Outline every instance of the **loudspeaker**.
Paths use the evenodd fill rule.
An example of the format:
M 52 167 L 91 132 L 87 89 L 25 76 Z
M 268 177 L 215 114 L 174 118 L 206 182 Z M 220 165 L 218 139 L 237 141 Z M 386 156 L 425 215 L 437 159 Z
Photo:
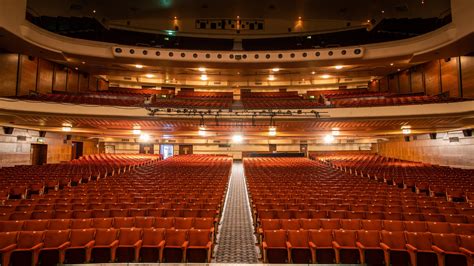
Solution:
M 404 140 L 407 142 L 410 142 L 410 136 L 404 136 Z
M 39 137 L 40 137 L 44 138 L 46 135 L 46 131 L 39 131 Z
M 472 129 L 467 129 L 463 130 L 463 133 L 464 137 L 472 137 Z
M 4 134 L 9 135 L 11 135 L 13 133 L 14 129 L 13 127 L 6 127 L 4 126 L 3 128 Z
M 429 133 L 430 139 L 436 139 L 437 137 L 437 133 Z
M 66 135 L 66 140 L 68 140 L 68 141 L 72 139 L 72 135 Z

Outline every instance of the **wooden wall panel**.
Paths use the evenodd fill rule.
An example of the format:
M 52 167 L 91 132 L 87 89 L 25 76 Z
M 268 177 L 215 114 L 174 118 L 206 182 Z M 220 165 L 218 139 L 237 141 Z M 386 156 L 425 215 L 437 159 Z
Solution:
M 66 91 L 69 93 L 77 93 L 78 91 L 78 86 L 79 76 L 78 78 L 79 73 L 78 71 L 70 69 L 68 69 L 67 82 L 67 87 Z
M 380 86 L 380 91 L 383 92 L 387 92 L 388 90 L 388 79 L 389 78 L 385 77 L 384 78 L 379 80 Z
M 399 86 L 397 74 L 392 74 L 394 75 L 389 75 L 388 80 L 388 91 L 392 93 L 398 93 L 399 91 Z
M 38 71 L 37 84 L 37 92 L 42 94 L 51 93 L 52 91 L 53 85 L 53 81 L 54 63 L 51 62 L 43 59 L 39 59 Z
M 96 91 L 98 90 L 97 86 L 98 88 L 98 81 L 96 77 L 90 76 L 89 79 L 89 83 L 88 90 L 91 91 Z
M 67 74 L 65 66 L 57 65 L 55 67 L 54 79 L 53 88 L 54 91 L 61 91 L 65 92 L 66 90 L 66 84 Z
M 474 98 L 474 56 L 463 56 L 461 57 L 462 77 L 463 97 L 468 98 Z
M 88 91 L 89 83 L 89 75 L 85 73 L 79 73 L 79 89 L 78 87 L 79 92 L 86 92 Z
M 379 90 L 379 82 L 381 81 L 377 80 L 372 80 L 374 81 L 369 81 L 368 86 L 368 90 L 374 92 L 378 92 Z
M 439 134 L 437 140 L 431 140 L 428 135 L 421 135 L 417 136 L 417 140 L 413 140 L 409 142 L 405 142 L 402 138 L 376 144 L 378 145 L 378 153 L 384 156 L 414 161 L 424 162 L 433 164 L 454 166 L 457 167 L 465 167 L 474 168 L 474 157 L 471 155 L 474 154 L 474 138 L 470 137 L 465 137 L 461 134 L 449 135 L 453 137 L 459 137 L 459 142 L 449 142 L 449 140 L 444 137 L 445 133 Z
M 98 89 L 99 91 L 108 90 L 109 83 L 108 82 L 108 81 L 101 79 L 99 79 L 98 84 Z
M 419 92 L 424 92 L 423 75 L 421 68 L 417 67 L 416 70 L 412 70 L 411 75 L 411 82 L 412 92 L 416 93 Z
M 459 89 L 458 70 L 458 66 L 457 59 L 458 58 L 454 57 L 447 62 L 443 59 L 440 60 L 441 65 L 442 81 L 442 91 L 445 92 L 449 92 L 450 97 L 458 97 L 459 95 Z
M 429 95 L 436 95 L 440 93 L 440 77 L 439 62 L 438 60 L 434 60 L 424 65 L 423 70 L 424 68 L 425 78 L 426 94 Z
M 397 75 L 399 76 L 400 93 L 409 93 L 411 92 L 410 75 L 410 70 L 406 70 L 401 72 Z
M 37 70 L 38 64 L 38 58 L 24 55 L 21 55 L 20 60 L 20 74 L 18 90 L 18 96 L 28 95 L 30 91 L 36 91 Z
M 0 56 L 0 96 L 15 96 L 17 87 L 18 58 L 19 54 L 2 53 Z

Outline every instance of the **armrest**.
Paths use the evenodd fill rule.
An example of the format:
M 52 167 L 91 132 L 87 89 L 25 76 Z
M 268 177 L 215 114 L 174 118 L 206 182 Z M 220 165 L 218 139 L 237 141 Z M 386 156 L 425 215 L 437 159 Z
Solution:
M 416 248 L 410 244 L 406 244 L 406 246 L 408 250 L 409 251 L 413 252 L 417 252 L 417 248 Z
M 44 243 L 40 243 L 36 245 L 31 248 L 31 250 L 35 251 L 41 249 L 44 245 Z
M 109 246 L 110 248 L 114 248 L 118 246 L 119 244 L 119 240 L 114 240 Z
M 68 241 L 64 243 L 57 248 L 60 250 L 62 250 L 70 246 L 71 243 Z
M 186 249 L 188 246 L 189 245 L 189 241 L 185 241 L 181 247 L 182 249 Z
M 18 244 L 12 244 L 4 248 L 0 249 L 0 253 L 5 253 L 13 250 L 16 249 L 17 245 Z
M 288 249 L 292 249 L 292 246 L 290 242 L 288 241 L 286 241 L 286 245 Z
M 436 253 L 443 254 L 445 253 L 445 251 L 435 245 L 432 245 L 432 248 Z
M 332 244 L 335 249 L 340 249 L 341 247 L 336 241 L 332 241 Z
M 267 249 L 268 247 L 265 241 L 262 242 L 262 247 L 263 249 Z
M 163 240 L 158 244 L 158 248 L 163 248 L 165 244 L 165 240 Z
M 384 243 L 380 243 L 380 247 L 385 251 L 389 251 L 390 249 L 390 247 Z
M 460 247 L 459 250 L 463 253 L 469 256 L 473 256 L 474 254 L 474 252 L 471 251 L 463 247 Z
M 89 249 L 93 247 L 95 243 L 95 240 L 91 240 L 91 241 L 87 243 L 84 247 L 87 249 Z
M 311 241 L 309 243 L 310 248 L 312 249 L 316 249 L 316 245 Z
M 133 248 L 137 248 L 141 247 L 142 243 L 142 240 L 138 240 L 133 246 L 135 247 Z
M 365 246 L 361 243 L 357 241 L 356 244 L 356 246 L 360 249 L 365 249 Z
M 209 241 L 206 246 L 206 249 L 208 249 L 212 248 L 212 243 L 213 242 Z

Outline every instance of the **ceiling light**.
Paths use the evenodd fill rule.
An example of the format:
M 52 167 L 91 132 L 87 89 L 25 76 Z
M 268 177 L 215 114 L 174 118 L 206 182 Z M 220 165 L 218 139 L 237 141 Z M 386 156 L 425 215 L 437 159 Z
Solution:
M 370 19 L 369 20 L 368 18 L 367 23 L 370 23 Z
M 398 72 L 402 70 L 401 69 L 397 69 Z
M 324 140 L 324 142 L 330 144 L 328 143 L 332 143 L 335 139 L 333 135 L 327 134 L 329 135 L 325 135 Z
M 208 80 L 208 76 L 204 74 L 200 76 L 200 80 L 204 81 Z
M 321 78 L 326 79 L 330 78 L 330 75 L 326 74 L 322 75 L 321 74 Z
M 302 18 L 303 17 L 299 16 L 298 19 L 301 20 Z
M 402 133 L 405 135 L 411 134 L 411 126 L 402 126 L 401 129 L 402 129 Z
M 94 13 L 96 13 L 96 10 L 91 11 Z
M 269 75 L 267 79 L 270 81 L 272 81 L 276 79 L 274 75 Z
M 339 128 L 333 128 L 332 130 L 332 134 L 333 136 L 337 136 L 341 134 L 340 133 Z
M 313 75 L 317 72 L 314 71 L 312 71 L 311 74 Z
M 144 142 L 148 142 L 150 139 L 150 135 L 145 133 L 143 134 L 141 134 L 139 138 L 140 141 Z
M 152 74 L 146 74 L 145 77 L 148 78 L 152 78 L 155 76 Z
M 273 68 L 272 71 L 274 72 L 278 72 L 281 70 L 278 68 Z
M 206 72 L 206 68 L 204 67 L 200 67 L 197 69 L 201 72 Z
M 390 62 L 390 66 L 394 66 L 394 65 L 393 61 L 391 64 Z
M 143 65 L 138 64 L 134 66 L 138 69 L 142 69 L 143 67 Z
M 243 136 L 240 134 L 236 134 L 232 136 L 232 142 L 237 143 L 242 143 L 243 141 Z
M 344 67 L 340 65 L 337 65 L 336 64 L 335 69 L 339 70 L 343 68 Z
M 174 16 L 174 19 L 177 20 L 177 16 Z
M 268 134 L 270 135 L 268 136 L 276 136 L 277 132 L 276 133 L 276 128 L 274 127 L 270 127 L 269 130 Z
M 383 10 L 381 10 L 382 15 L 384 13 L 386 12 Z
M 62 129 L 62 131 L 66 132 L 70 132 L 72 130 L 72 126 L 63 126 Z
M 79 70 L 79 68 L 77 67 L 75 67 L 75 70 Z
M 206 131 L 202 129 L 199 129 L 198 134 L 198 135 L 203 137 L 206 136 Z
M 140 135 L 141 133 L 140 127 L 139 126 L 135 126 L 132 131 L 133 134 L 136 135 Z
M 86 64 L 86 62 L 84 61 L 80 62 L 83 64 Z

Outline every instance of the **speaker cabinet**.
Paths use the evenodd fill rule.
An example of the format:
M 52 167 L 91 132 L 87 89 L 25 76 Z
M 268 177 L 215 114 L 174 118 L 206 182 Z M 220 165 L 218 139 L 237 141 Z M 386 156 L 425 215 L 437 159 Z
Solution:
M 405 143 L 406 142 L 410 142 L 410 136 L 404 136 Z
M 437 138 L 437 133 L 429 133 L 430 139 L 434 140 L 435 139 Z
M 467 129 L 463 130 L 463 133 L 464 137 L 472 137 L 472 129 Z
M 46 135 L 46 131 L 39 131 L 39 137 L 40 137 L 44 138 Z
M 9 135 L 13 134 L 14 128 L 12 127 L 6 127 L 4 126 L 3 128 L 4 134 Z

